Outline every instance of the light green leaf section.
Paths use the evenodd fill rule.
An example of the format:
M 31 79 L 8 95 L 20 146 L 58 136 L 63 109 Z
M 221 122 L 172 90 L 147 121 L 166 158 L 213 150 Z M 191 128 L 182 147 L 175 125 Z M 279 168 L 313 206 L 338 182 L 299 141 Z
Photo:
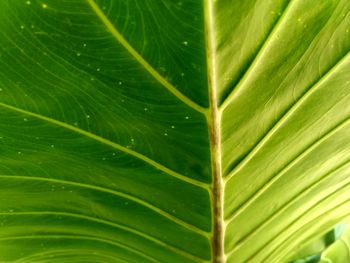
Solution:
M 347 206 L 348 192 L 350 115 L 349 100 L 350 56 L 349 12 L 350 6 L 348 1 L 320 1 L 316 6 L 315 1 L 291 1 L 282 13 L 267 39 L 255 57 L 249 68 L 223 104 L 223 171 L 226 176 L 225 203 L 225 217 L 227 221 L 226 240 L 226 248 L 231 263 L 237 258 L 243 261 L 266 262 L 280 262 L 287 255 L 293 252 L 294 246 L 305 238 L 314 234 L 315 229 L 323 227 L 335 207 L 343 203 Z M 236 155 L 228 154 L 235 151 Z M 316 219 L 322 216 L 322 221 Z M 311 223 L 309 228 L 304 227 Z
M 318 238 L 350 215 L 350 2 L 346 0 L 178 0 L 2 0 L 0 7 L 0 262 L 150 262 L 285 263 L 304 245 Z M 324 261 L 337 249 L 345 258 L 345 246 L 337 242 L 324 253 Z

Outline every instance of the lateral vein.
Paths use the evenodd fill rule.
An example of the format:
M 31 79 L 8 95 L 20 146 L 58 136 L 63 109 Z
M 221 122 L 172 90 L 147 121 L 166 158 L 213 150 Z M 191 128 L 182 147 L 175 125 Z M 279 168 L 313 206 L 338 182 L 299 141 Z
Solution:
M 314 94 L 315 90 L 319 87 L 337 72 L 338 69 L 345 63 L 347 63 L 350 56 L 350 52 L 348 52 L 340 59 L 326 72 L 314 83 L 308 89 L 286 112 L 269 130 L 259 142 L 255 145 L 241 162 L 237 166 L 233 168 L 225 178 L 225 181 L 228 181 L 246 166 L 248 163 L 262 148 L 275 134 L 293 115 L 301 106 L 308 99 Z
M 110 221 L 94 217 L 81 214 L 64 212 L 48 211 L 32 211 L 30 212 L 0 212 L 0 216 L 4 215 L 9 216 L 18 216 L 22 215 L 26 216 L 30 215 L 31 216 L 60 216 L 76 218 L 95 222 L 101 224 L 106 225 L 129 232 L 142 237 L 151 241 L 159 245 L 176 253 L 200 263 L 205 261 L 205 260 L 187 252 L 183 250 L 173 246 L 159 239 L 137 229 Z
M 77 239 L 95 241 L 103 243 L 106 243 L 114 246 L 123 248 L 131 252 L 147 259 L 153 262 L 161 263 L 159 261 L 152 257 L 146 254 L 142 251 L 136 249 L 121 243 L 113 241 L 107 239 L 99 238 L 91 236 L 75 235 L 27 235 L 25 236 L 1 237 L 0 241 L 12 240 L 29 239 Z
M 255 192 L 245 201 L 243 205 L 233 212 L 230 217 L 225 221 L 229 224 L 238 216 L 244 212 L 247 208 L 267 191 L 269 190 L 271 186 L 275 184 L 282 176 L 292 168 L 299 162 L 309 154 L 313 152 L 318 147 L 327 140 L 329 139 L 342 129 L 350 124 L 350 117 L 349 117 L 343 121 L 324 134 L 318 139 L 310 144 L 307 148 L 303 150 L 296 156 L 281 170 L 271 177 L 268 181 L 264 183 L 264 185 Z
M 172 215 L 160 208 L 150 203 L 135 196 L 122 192 L 116 190 L 98 186 L 82 183 L 58 179 L 40 177 L 28 176 L 6 175 L 0 175 L 0 178 L 24 180 L 43 181 L 54 183 L 69 185 L 77 187 L 84 188 L 106 193 L 126 199 L 130 200 L 153 211 L 175 223 L 205 237 L 208 237 L 209 233 L 191 224 L 184 221 L 179 218 Z
M 144 68 L 147 71 L 160 83 L 170 92 L 180 100 L 184 103 L 192 108 L 197 111 L 207 116 L 208 109 L 201 106 L 186 96 L 182 93 L 167 80 L 154 68 L 137 52 L 125 38 L 116 28 L 111 22 L 94 0 L 86 0 L 90 7 L 103 23 L 116 40 L 129 52 L 129 54 L 133 56 Z
M 242 77 L 233 89 L 220 106 L 219 109 L 220 112 L 224 111 L 230 103 L 234 98 L 236 93 L 239 88 L 249 77 L 249 76 L 254 69 L 256 64 L 259 62 L 264 53 L 266 48 L 268 47 L 276 32 L 280 27 L 283 21 L 285 16 L 289 13 L 289 9 L 291 8 L 291 4 L 294 0 L 290 0 L 284 10 L 283 14 L 279 17 L 277 21 L 273 26 L 268 36 L 265 41 L 256 54 L 256 55 L 245 72 L 244 73 Z
M 102 143 L 116 149 L 126 153 L 137 158 L 154 167 L 159 170 L 163 171 L 165 173 L 178 179 L 193 185 L 200 187 L 204 189 L 208 189 L 209 185 L 200 181 L 187 177 L 178 173 L 159 163 L 140 153 L 135 151 L 116 143 L 109 140 L 87 131 L 74 126 L 52 118 L 22 109 L 0 102 L 0 107 L 1 107 L 27 115 L 37 118 L 56 125 L 67 129 L 85 136 Z
M 289 200 L 280 208 L 274 212 L 271 216 L 258 226 L 241 238 L 240 238 L 232 249 L 228 254 L 228 255 L 232 254 L 243 246 L 256 235 L 256 233 L 260 231 L 274 220 L 283 214 L 289 208 L 294 204 L 298 202 L 307 196 L 312 190 L 317 189 L 318 186 L 323 183 L 336 173 L 345 168 L 350 164 L 350 160 L 348 160 L 340 165 L 339 165 L 334 169 L 324 175 L 318 180 L 314 182 L 314 183 L 303 189 L 295 195 Z

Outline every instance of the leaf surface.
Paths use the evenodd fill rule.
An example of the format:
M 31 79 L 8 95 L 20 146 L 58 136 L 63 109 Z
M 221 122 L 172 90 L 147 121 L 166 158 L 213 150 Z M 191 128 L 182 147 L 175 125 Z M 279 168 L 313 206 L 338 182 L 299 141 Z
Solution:
M 0 261 L 12 262 L 286 262 L 303 245 L 321 236 L 339 222 L 349 217 L 350 122 L 350 4 L 348 0 L 281 0 L 277 1 L 193 0 L 172 1 L 100 0 L 39 1 L 5 0 L 0 2 L 0 150 Z

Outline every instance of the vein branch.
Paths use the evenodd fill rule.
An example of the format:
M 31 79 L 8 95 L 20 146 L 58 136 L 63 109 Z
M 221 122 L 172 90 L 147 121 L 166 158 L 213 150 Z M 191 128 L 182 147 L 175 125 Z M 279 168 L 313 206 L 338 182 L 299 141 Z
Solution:
M 330 177 L 337 176 L 337 173 L 344 169 L 348 170 L 347 167 L 350 163 L 350 160 L 346 160 L 345 162 L 338 165 L 333 169 L 329 172 L 324 175 L 312 184 L 305 188 L 300 191 L 284 204 L 277 210 L 267 219 L 265 220 L 258 226 L 241 238 L 240 238 L 232 249 L 228 254 L 232 254 L 238 250 L 250 240 L 252 240 L 257 233 L 268 226 L 274 220 L 279 217 L 289 209 L 292 205 L 297 203 L 304 199 L 306 200 L 308 195 L 314 190 L 318 188 L 323 183 L 327 181 Z M 326 198 L 325 196 L 322 200 Z
M 29 176 L 7 175 L 0 175 L 0 179 L 8 179 L 27 180 L 47 182 L 61 184 L 70 185 L 75 187 L 84 188 L 96 191 L 107 193 L 117 197 L 127 199 L 134 202 L 155 212 L 165 218 L 169 220 L 178 225 L 188 229 L 196 233 L 205 237 L 208 237 L 209 234 L 205 231 L 201 229 L 196 226 L 186 222 L 181 219 L 154 205 L 150 203 L 135 196 L 119 191 L 100 186 L 97 186 L 89 184 L 71 181 L 66 180 L 49 178 Z
M 104 144 L 123 152 L 135 157 L 163 172 L 178 179 L 193 185 L 206 189 L 209 187 L 206 183 L 187 177 L 178 173 L 142 154 L 133 150 L 116 143 L 90 132 L 58 120 L 45 116 L 22 109 L 0 102 L 0 106 L 9 110 L 15 111 L 26 115 L 34 117 L 53 124 L 67 129 L 85 136 Z
M 94 12 L 106 27 L 113 36 L 135 59 L 137 61 L 143 66 L 145 70 L 149 72 L 152 76 L 170 92 L 180 100 L 195 110 L 206 115 L 207 113 L 207 109 L 201 106 L 186 96 L 182 93 L 174 86 L 167 80 L 153 67 L 137 52 L 125 38 L 116 28 L 104 13 L 94 0 L 86 0 L 89 5 Z
M 255 145 L 241 162 L 225 177 L 225 181 L 228 181 L 246 166 L 249 162 L 269 141 L 277 132 L 281 127 L 291 119 L 300 107 L 305 104 L 308 99 L 312 96 L 316 90 L 326 83 L 332 76 L 338 72 L 340 68 L 344 66 L 345 62 L 347 64 L 350 57 L 350 52 L 348 52 L 341 58 L 326 72 L 314 83 L 308 89 L 284 114 L 269 130 L 259 142 Z
M 86 240 L 104 243 L 114 246 L 122 248 L 149 260 L 153 262 L 160 262 L 154 258 L 148 255 L 142 251 L 136 249 L 118 242 L 112 241 L 107 239 L 90 236 L 78 235 L 26 235 L 24 236 L 2 237 L 1 236 L 0 241 L 22 240 L 29 239 L 27 240 L 34 239 L 67 239 Z
M 278 19 L 270 31 L 270 33 L 259 50 L 257 52 L 255 57 L 252 61 L 247 69 L 244 73 L 242 77 L 234 88 L 226 98 L 220 106 L 220 111 L 224 111 L 230 103 L 234 98 L 238 90 L 249 78 L 249 77 L 254 70 L 255 69 L 255 65 L 258 64 L 265 53 L 265 50 L 269 47 L 271 40 L 273 40 L 275 34 L 280 28 L 284 20 L 284 18 L 289 12 L 290 7 L 291 9 L 291 2 L 294 0 L 290 0 L 285 8 L 283 13 Z
M 13 216 L 59 216 L 75 218 L 90 221 L 109 226 L 129 232 L 142 237 L 159 245 L 165 248 L 183 256 L 193 260 L 195 262 L 204 262 L 205 260 L 176 247 L 173 246 L 163 241 L 144 232 L 142 232 L 134 228 L 106 220 L 95 217 L 85 215 L 81 214 L 64 212 L 50 211 L 31 211 L 29 212 L 0 212 L 0 215 Z

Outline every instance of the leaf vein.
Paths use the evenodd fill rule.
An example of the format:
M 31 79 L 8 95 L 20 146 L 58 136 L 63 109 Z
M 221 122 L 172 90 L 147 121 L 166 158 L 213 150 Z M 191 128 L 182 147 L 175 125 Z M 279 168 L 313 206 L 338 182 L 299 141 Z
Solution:
M 242 75 L 233 89 L 222 103 L 220 107 L 220 111 L 222 111 L 228 106 L 230 102 L 233 98 L 237 90 L 247 78 L 252 70 L 253 70 L 254 66 L 259 62 L 260 58 L 264 52 L 264 51 L 269 44 L 275 33 L 279 28 L 283 20 L 287 13 L 289 13 L 289 9 L 291 8 L 291 2 L 294 0 L 290 0 L 285 8 L 283 12 L 270 30 L 270 32 L 263 44 L 258 51 L 257 51 L 255 56 L 252 60 L 250 64 Z
M 140 153 L 97 135 L 87 131 L 74 126 L 55 119 L 22 109 L 0 102 L 0 106 L 10 110 L 14 111 L 37 118 L 75 132 L 95 140 L 99 142 L 114 148 L 118 150 L 126 153 L 141 160 L 146 163 L 165 173 L 178 179 L 188 183 L 205 189 L 209 189 L 209 185 L 200 181 L 187 177 L 176 172 L 155 161 L 144 155 Z
M 123 248 L 127 250 L 145 258 L 153 262 L 161 263 L 161 262 L 154 258 L 148 255 L 143 252 L 129 246 L 127 246 L 118 242 L 112 241 L 111 240 L 94 237 L 87 236 L 71 235 L 29 235 L 25 236 L 3 237 L 0 238 L 0 241 L 12 240 L 27 239 L 77 239 L 95 241 L 103 243 L 106 243 L 114 246 Z
M 276 211 L 266 220 L 256 228 L 251 231 L 243 237 L 238 241 L 237 242 L 235 246 L 228 254 L 232 254 L 236 251 L 241 247 L 249 240 L 260 230 L 262 229 L 275 219 L 285 211 L 293 204 L 305 197 L 311 190 L 315 189 L 318 185 L 327 180 L 331 176 L 332 176 L 339 171 L 350 164 L 350 160 L 346 160 L 346 162 L 341 164 L 337 166 L 331 171 L 322 176 L 321 178 L 307 187 L 305 188 L 296 195 L 294 196 L 280 208 Z M 327 198 L 327 196 L 322 199 L 322 200 Z
M 135 59 L 150 75 L 167 89 L 171 93 L 181 101 L 195 110 L 207 116 L 208 109 L 201 106 L 186 96 L 181 92 L 167 80 L 141 56 L 139 52 L 134 49 L 131 45 L 125 38 L 117 29 L 111 22 L 98 5 L 94 0 L 86 0 L 88 4 L 101 21 L 112 35 Z
M 53 215 L 70 217 L 82 219 L 99 223 L 105 225 L 111 226 L 118 229 L 121 229 L 134 234 L 140 236 L 153 242 L 163 247 L 172 251 L 195 261 L 196 262 L 201 262 L 205 261 L 205 260 L 171 245 L 159 239 L 137 229 L 107 220 L 102 219 L 95 217 L 85 215 L 76 213 L 63 212 L 49 211 L 33 211 L 29 212 L 0 212 L 0 216 L 3 215 L 9 216 L 26 215 L 39 215 L 37 216 Z
M 246 156 L 225 178 L 226 181 L 228 181 L 244 167 L 262 148 L 273 136 L 277 131 L 293 114 L 309 97 L 311 97 L 315 89 L 319 86 L 336 72 L 337 68 L 341 66 L 350 57 L 350 53 L 348 51 L 345 55 L 322 76 L 293 104 L 281 117 L 277 122 L 273 124 L 273 125 L 264 136 L 250 151 Z
M 245 210 L 277 181 L 289 170 L 296 164 L 321 144 L 325 141 L 331 137 L 337 132 L 343 128 L 350 124 L 350 117 L 343 121 L 335 127 L 328 131 L 321 137 L 315 141 L 295 157 L 281 170 L 266 182 L 263 187 L 259 188 L 254 194 L 250 196 L 248 200 L 244 202 L 244 204 L 240 207 L 226 220 L 227 224 L 230 224 L 233 220 L 235 218 Z
M 302 227 L 295 231 L 286 238 L 281 242 L 273 249 L 272 253 L 268 254 L 263 260 L 263 262 L 270 262 L 266 259 L 272 258 L 271 257 L 275 256 L 276 252 L 281 251 L 282 250 L 284 245 L 290 243 L 288 244 L 293 244 L 288 242 L 291 239 L 295 238 L 295 235 L 299 232 L 307 231 L 310 227 L 315 225 L 315 222 L 318 222 L 322 220 L 326 221 L 325 218 L 328 214 L 332 215 L 332 213 L 336 213 L 333 211 L 337 211 L 337 209 L 350 205 L 350 199 L 345 199 L 345 201 L 343 201 L 337 205 L 332 207 L 325 212 L 318 216 L 305 223 L 305 221 L 301 222 Z M 339 217 L 337 221 L 338 224 L 340 222 L 344 219 L 349 217 L 350 213 L 346 213 L 343 215 L 335 215 Z M 256 252 L 250 259 L 251 259 L 262 253 L 265 246 L 264 247 Z M 293 221 L 285 230 L 292 227 L 295 223 Z M 349 211 L 348 207 L 347 207 L 346 211 Z M 291 249 L 295 248 L 296 247 L 291 247 Z M 345 185 L 349 187 L 349 184 Z M 271 239 L 269 243 L 273 240 Z M 333 221 L 331 220 L 332 221 L 327 221 L 329 222 Z
M 205 237 L 208 237 L 209 233 L 172 215 L 158 207 L 139 198 L 116 190 L 110 189 L 104 187 L 70 181 L 65 180 L 48 178 L 27 176 L 7 175 L 0 175 L 0 178 L 12 179 L 25 180 L 29 180 L 44 181 L 49 182 L 69 185 L 82 188 L 85 188 L 97 191 L 104 192 L 109 194 L 127 199 L 139 204 L 153 211 L 175 223 L 192 231 Z

